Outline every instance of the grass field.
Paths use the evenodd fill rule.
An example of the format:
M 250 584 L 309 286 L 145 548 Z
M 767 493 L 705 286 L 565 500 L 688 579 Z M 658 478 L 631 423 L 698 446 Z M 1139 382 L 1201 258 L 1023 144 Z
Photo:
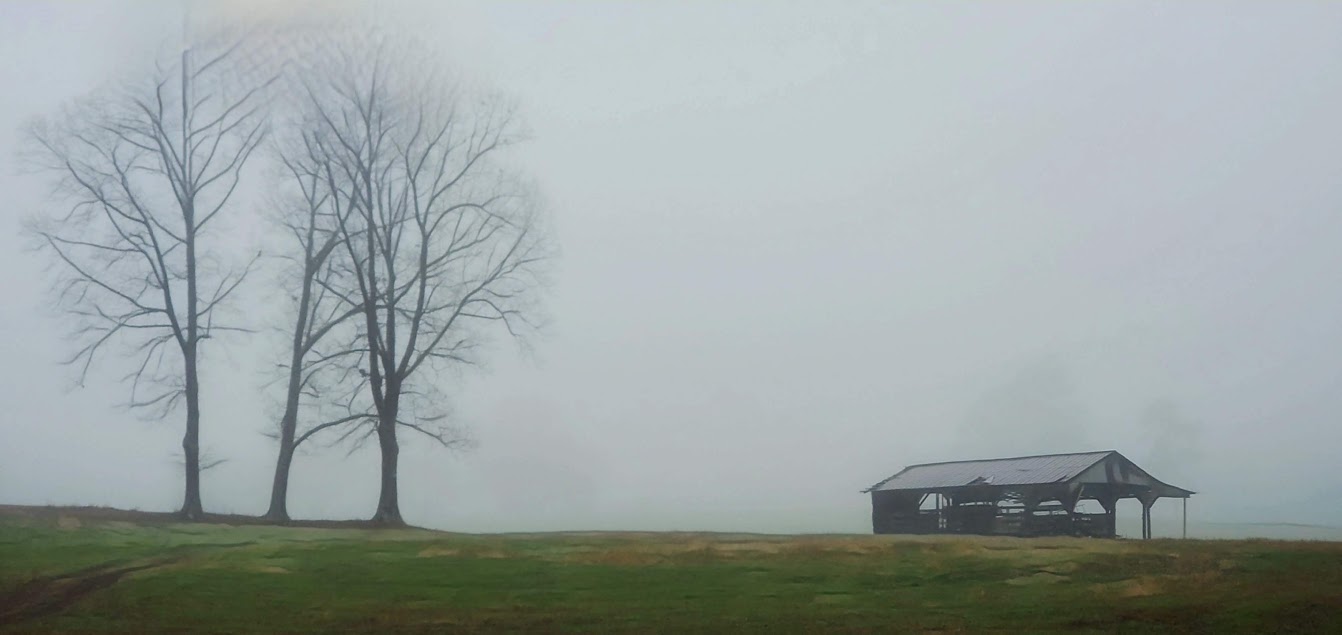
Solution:
M 870 536 L 784 536 L 671 533 L 598 533 L 467 535 L 425 531 L 176 524 L 164 519 L 13 507 L 0 510 L 0 632 L 887 632 L 1342 632 L 1342 543 L 1253 541 L 1117 541 L 1074 539 L 933 538 Z

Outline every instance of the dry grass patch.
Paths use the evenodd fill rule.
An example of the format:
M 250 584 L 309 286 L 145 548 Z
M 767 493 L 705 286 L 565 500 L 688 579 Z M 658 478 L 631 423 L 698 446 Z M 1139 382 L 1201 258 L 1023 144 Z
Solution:
M 1177 583 L 1177 578 L 1170 576 L 1143 575 L 1123 580 L 1092 585 L 1090 589 L 1098 595 L 1106 597 L 1134 598 L 1147 597 L 1162 594 L 1173 583 Z
M 1067 576 L 1045 571 L 1040 571 L 1033 574 L 1009 579 L 1005 581 L 1006 584 L 1014 586 L 1027 586 L 1045 584 L 1054 584 L 1067 581 L 1071 578 Z

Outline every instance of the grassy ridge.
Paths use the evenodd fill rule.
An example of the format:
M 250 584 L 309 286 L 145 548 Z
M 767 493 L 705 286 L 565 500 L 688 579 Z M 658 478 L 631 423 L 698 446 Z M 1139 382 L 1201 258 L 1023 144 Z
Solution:
M 1105 541 L 1101 540 L 844 536 L 793 537 L 707 534 L 629 534 L 453 535 L 426 531 L 247 527 L 11 516 L 0 520 L 0 631 L 27 632 L 501 632 L 870 632 L 874 631 L 1033 632 L 1067 631 L 1288 632 L 1342 632 L 1342 544 L 1256 541 Z

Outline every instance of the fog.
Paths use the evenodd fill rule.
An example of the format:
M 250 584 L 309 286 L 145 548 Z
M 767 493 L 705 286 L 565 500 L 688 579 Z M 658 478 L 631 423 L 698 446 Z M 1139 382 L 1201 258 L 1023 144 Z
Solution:
M 1342 5 L 1319 3 L 546 3 L 538 2 L 302 4 L 278 11 L 261 2 L 72 4 L 12 1 L 0 4 L 0 145 L 5 151 L 0 249 L 5 301 L 0 306 L 0 503 L 88 504 L 171 511 L 181 500 L 181 418 L 149 422 L 126 410 L 114 360 L 76 388 L 66 325 L 52 308 L 50 262 L 20 233 L 24 219 L 45 209 L 51 181 L 25 168 L 19 151 L 26 123 L 172 52 L 184 31 L 230 20 L 308 21 L 340 14 L 429 42 L 460 74 L 515 96 L 533 136 L 514 157 L 539 184 L 561 248 L 546 297 L 547 326 L 521 345 L 496 340 L 486 367 L 443 378 L 456 422 L 470 428 L 479 447 L 458 453 L 407 440 L 400 479 L 403 512 L 411 524 L 465 531 L 608 529 L 870 532 L 870 503 L 861 490 L 911 463 L 1116 448 L 1162 480 L 1197 491 L 1188 508 L 1191 528 L 1211 536 L 1220 523 L 1298 523 L 1342 526 L 1342 490 L 1335 477 L 1342 435 L 1342 117 Z M 207 510 L 256 514 L 265 510 L 275 456 L 275 393 L 266 383 L 279 350 L 261 336 L 210 344 L 202 430 L 206 455 L 226 461 L 203 475 Z M 367 517 L 377 499 L 377 447 L 308 448 L 295 463 L 289 511 L 296 517 Z M 238 215 L 235 247 L 246 251 L 265 230 L 255 210 Z M 1157 503 L 1156 534 L 1177 532 L 1177 500 Z M 267 295 L 258 276 L 245 298 L 262 314 Z

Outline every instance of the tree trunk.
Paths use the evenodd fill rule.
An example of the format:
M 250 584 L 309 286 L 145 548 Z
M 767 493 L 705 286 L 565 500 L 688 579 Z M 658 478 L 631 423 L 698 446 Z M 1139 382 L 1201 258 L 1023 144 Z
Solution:
M 299 404 L 301 396 L 305 348 L 304 335 L 307 330 L 312 291 L 312 282 L 318 266 L 313 260 L 312 247 L 314 219 L 310 219 L 305 246 L 305 265 L 298 313 L 291 345 L 291 355 L 284 416 L 281 420 L 280 445 L 273 483 L 270 507 L 266 514 L 267 518 L 277 521 L 289 521 L 287 510 L 287 489 L 292 459 L 296 449 L 296 430 Z
M 185 490 L 183 506 L 180 513 L 187 520 L 195 521 L 203 519 L 204 515 L 200 491 L 199 435 L 200 421 L 199 392 L 196 358 L 194 346 L 189 346 L 185 356 L 185 396 L 187 412 L 186 429 L 182 445 L 184 453 L 185 475 Z
M 397 438 L 395 409 L 393 405 L 389 413 L 380 417 L 377 432 L 381 454 L 381 487 L 378 505 L 372 522 L 393 526 L 404 526 L 404 522 L 399 509 L 397 475 L 399 448 Z M 389 399 L 388 404 L 395 404 L 395 399 Z
M 276 464 L 269 509 L 264 516 L 273 521 L 289 521 L 287 510 L 287 492 L 290 470 L 295 449 L 296 413 L 286 411 L 281 423 L 280 446 Z
M 280 424 L 280 446 L 275 469 L 270 506 L 266 514 L 267 518 L 278 521 L 289 521 L 287 510 L 287 491 L 290 471 L 296 447 L 296 431 L 303 369 L 302 360 L 302 334 L 305 328 L 310 286 L 305 279 L 304 288 L 304 296 L 300 308 L 301 314 L 296 326 L 286 399 L 285 411 Z

